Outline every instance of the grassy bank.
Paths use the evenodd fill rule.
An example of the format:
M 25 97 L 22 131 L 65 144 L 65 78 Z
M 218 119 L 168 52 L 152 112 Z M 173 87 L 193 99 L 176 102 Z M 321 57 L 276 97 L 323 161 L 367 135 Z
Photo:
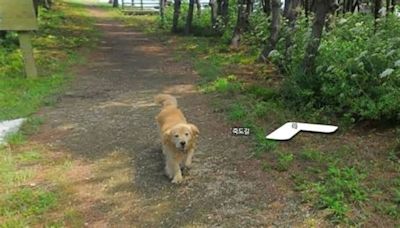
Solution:
M 56 96 L 72 77 L 68 73 L 70 65 L 84 62 L 84 58 L 80 57 L 84 49 L 94 47 L 100 34 L 94 28 L 94 22 L 82 5 L 74 3 L 57 1 L 51 10 L 40 9 L 39 26 L 39 31 L 35 32 L 33 42 L 35 57 L 40 76 L 35 79 L 28 79 L 24 78 L 22 58 L 18 45 L 18 40 L 15 33 L 8 33 L 6 39 L 0 41 L 0 121 L 13 118 L 28 117 L 27 121 L 20 132 L 9 136 L 7 146 L 0 146 L 0 227 L 26 227 L 30 226 L 51 227 L 83 227 L 84 223 L 81 213 L 74 206 L 72 184 L 67 176 L 74 166 L 74 162 L 65 154 L 51 151 L 46 147 L 26 140 L 26 138 L 36 132 L 43 120 L 33 115 L 39 108 L 45 105 L 53 105 L 56 101 Z
M 77 50 L 82 47 L 89 47 L 93 45 L 97 36 L 92 24 L 92 20 L 84 12 L 81 5 L 72 3 L 59 2 L 55 4 L 53 9 L 48 11 L 44 9 L 40 9 L 39 24 L 39 30 L 34 33 L 33 43 L 35 59 L 40 76 L 36 79 L 29 79 L 25 78 L 22 56 L 18 44 L 18 38 L 16 33 L 9 32 L 4 40 L 0 40 L 0 120 L 10 119 L 28 116 L 36 111 L 42 105 L 51 105 L 54 101 L 48 96 L 60 90 L 65 83 L 69 78 L 66 71 L 67 66 L 84 60 L 77 54 Z

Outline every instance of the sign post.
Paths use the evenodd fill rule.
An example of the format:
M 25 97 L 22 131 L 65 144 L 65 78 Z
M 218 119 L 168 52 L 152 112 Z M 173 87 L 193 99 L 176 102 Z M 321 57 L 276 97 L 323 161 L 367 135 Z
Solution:
M 38 26 L 36 18 L 33 4 L 33 0 L 0 0 L 0 31 L 17 31 L 19 36 L 20 47 L 23 55 L 24 62 L 26 75 L 29 77 L 37 77 L 37 71 L 34 60 L 31 39 L 31 31 L 37 30 Z

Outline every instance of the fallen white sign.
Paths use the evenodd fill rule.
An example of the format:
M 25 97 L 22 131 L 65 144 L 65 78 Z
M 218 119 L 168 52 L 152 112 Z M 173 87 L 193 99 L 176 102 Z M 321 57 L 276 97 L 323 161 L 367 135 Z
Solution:
M 25 120 L 24 118 L 22 118 L 18 119 L 12 120 L 0 122 L 0 145 L 5 143 L 5 139 L 7 135 L 17 132 L 22 124 Z
M 335 132 L 338 128 L 337 126 L 331 125 L 313 124 L 305 123 L 291 122 L 287 122 L 279 128 L 265 137 L 268 139 L 277 140 L 288 140 L 295 136 L 295 135 L 301 131 L 304 131 L 320 133 L 331 133 Z

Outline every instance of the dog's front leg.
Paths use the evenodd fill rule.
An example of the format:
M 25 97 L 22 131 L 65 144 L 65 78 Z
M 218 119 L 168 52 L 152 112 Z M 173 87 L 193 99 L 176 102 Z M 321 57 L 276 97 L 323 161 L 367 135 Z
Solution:
M 182 182 L 183 179 L 180 167 L 179 166 L 179 161 L 176 161 L 173 157 L 167 156 L 167 160 L 166 169 L 167 174 L 171 179 L 172 177 L 172 183 L 178 183 Z
M 184 168 L 186 168 L 190 169 L 192 165 L 192 160 L 194 153 L 194 149 L 192 149 L 188 151 L 184 161 Z

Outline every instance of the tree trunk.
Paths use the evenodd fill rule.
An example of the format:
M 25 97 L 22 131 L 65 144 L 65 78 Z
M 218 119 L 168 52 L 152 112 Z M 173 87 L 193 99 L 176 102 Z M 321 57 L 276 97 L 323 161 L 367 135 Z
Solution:
M 291 0 L 289 5 L 288 8 L 287 16 L 288 20 L 288 24 L 289 30 L 285 40 L 285 58 L 287 62 L 290 62 L 291 54 L 290 56 L 289 49 L 292 45 L 293 40 L 292 39 L 292 35 L 295 31 L 295 26 L 297 17 L 299 13 L 300 1 L 301 0 Z
M 161 27 L 164 27 L 165 23 L 165 5 L 166 1 L 164 0 L 160 0 L 160 15 L 161 23 Z
M 33 0 L 34 9 L 36 18 L 38 17 L 39 9 L 39 0 Z
M 0 31 L 0 39 L 5 39 L 7 32 L 8 31 Z
M 396 4 L 396 0 L 392 0 L 391 3 L 391 12 L 394 13 L 395 8 Z
M 272 14 L 272 20 L 270 26 L 270 34 L 268 39 L 268 43 L 264 48 L 259 58 L 259 61 L 266 61 L 270 52 L 275 49 L 275 47 L 278 41 L 279 35 L 280 26 L 281 14 L 281 1 L 279 0 L 272 0 L 271 4 Z
M 200 0 L 195 0 L 197 8 L 196 12 L 198 17 L 202 16 L 201 15 L 201 5 Z
M 223 19 L 224 24 L 226 25 L 229 21 L 229 0 L 222 0 L 221 11 L 221 15 Z M 245 1 L 247 0 L 243 0 Z
M 113 7 L 116 8 L 119 6 L 118 0 L 113 0 Z
M 50 0 L 44 0 L 44 4 L 43 2 L 44 7 L 48 10 L 50 10 L 52 5 L 52 1 Z
M 268 17 L 271 13 L 271 0 L 263 0 L 261 1 L 262 5 L 263 11 Z
M 356 9 L 357 7 L 359 11 L 359 3 L 360 5 L 359 0 L 355 0 L 354 4 L 353 4 L 351 12 L 354 13 Z
M 241 33 L 242 35 L 245 24 L 245 14 L 243 5 L 243 1 L 239 0 L 238 1 L 238 13 L 237 18 L 236 25 L 234 29 L 233 36 L 231 42 L 231 48 L 235 48 L 235 49 L 239 47 L 240 43 Z
M 212 26 L 215 27 L 217 21 L 218 13 L 218 4 L 217 0 L 210 0 L 209 4 L 211 11 L 211 18 Z
M 329 0 L 328 5 L 325 0 L 316 0 L 316 12 L 314 22 L 312 28 L 312 33 L 307 45 L 305 54 L 303 64 L 304 71 L 306 75 L 311 76 L 315 68 L 315 61 L 320 43 L 323 30 L 325 23 L 326 17 L 332 6 L 334 0 Z
M 386 0 L 386 16 L 388 16 L 390 11 L 391 0 Z
M 291 0 L 285 0 L 284 3 L 283 16 L 287 18 L 288 17 L 288 13 L 291 2 Z
M 184 33 L 185 35 L 189 35 L 192 29 L 193 14 L 194 8 L 194 1 L 196 0 L 189 0 L 189 5 L 188 12 L 186 20 L 185 30 Z
M 304 4 L 305 16 L 308 24 L 309 12 L 309 0 L 304 0 Z
M 180 13 L 181 1 L 182 0 L 174 0 L 174 8 L 173 19 L 172 32 L 174 32 L 174 33 L 178 32 L 178 25 Z
M 374 23 L 374 31 L 376 31 L 377 27 L 377 19 L 379 18 L 380 14 L 379 10 L 381 9 L 382 5 L 382 0 L 374 0 L 374 20 L 375 18 Z

